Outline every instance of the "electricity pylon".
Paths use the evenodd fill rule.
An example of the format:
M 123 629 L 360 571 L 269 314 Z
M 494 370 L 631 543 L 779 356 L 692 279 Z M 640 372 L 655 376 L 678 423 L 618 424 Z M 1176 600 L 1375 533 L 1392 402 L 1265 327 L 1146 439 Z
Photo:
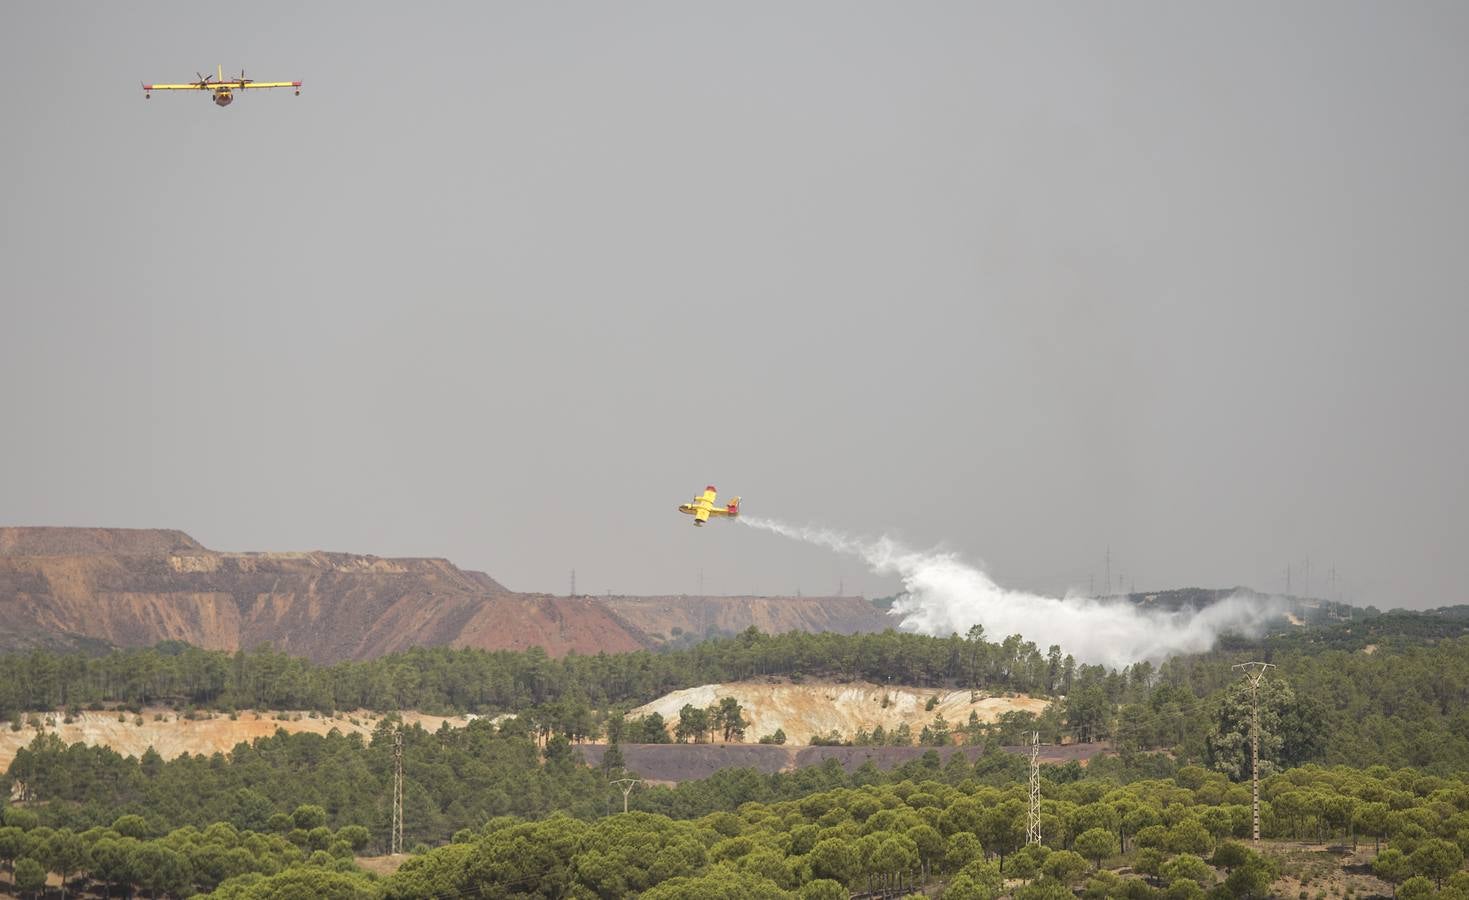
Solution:
M 1033 735 L 1030 769 L 1029 787 L 1030 791 L 1029 804 L 1027 820 L 1027 844 L 1039 844 L 1041 840 L 1040 831 L 1040 788 L 1038 755 L 1039 751 L 1038 730 Z
M 391 846 L 390 853 L 395 854 L 401 854 L 403 841 L 403 755 L 402 734 L 401 730 L 396 730 L 394 736 L 394 752 L 395 772 L 393 800 Z
M 1252 785 L 1253 841 L 1258 842 L 1260 837 L 1258 754 L 1259 729 L 1258 712 L 1258 688 L 1265 675 L 1267 669 L 1275 665 L 1262 662 L 1249 662 L 1231 666 L 1235 669 L 1242 669 L 1249 680 L 1252 707 L 1251 726 L 1251 763 Z
M 623 813 L 628 813 L 628 797 L 631 791 L 641 782 L 641 778 L 620 778 L 609 782 L 622 788 L 624 803 Z

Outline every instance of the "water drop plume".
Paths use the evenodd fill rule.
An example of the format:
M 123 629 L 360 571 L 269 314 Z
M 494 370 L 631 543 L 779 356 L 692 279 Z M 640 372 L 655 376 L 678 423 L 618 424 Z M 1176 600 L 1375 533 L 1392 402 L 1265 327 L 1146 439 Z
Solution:
M 996 641 L 1015 633 L 1043 648 L 1056 644 L 1081 661 L 1119 668 L 1141 660 L 1157 662 L 1171 655 L 1208 651 L 1225 632 L 1256 636 L 1266 621 L 1287 611 L 1280 599 L 1239 593 L 1201 609 L 1185 608 L 1177 611 L 1147 610 L 1124 600 L 1097 599 L 1073 593 L 1061 598 L 1002 588 L 986 572 L 947 551 L 915 551 L 890 538 L 865 539 L 822 528 L 793 526 L 773 519 L 745 516 L 738 520 L 748 526 L 860 558 L 873 573 L 899 576 L 905 589 L 890 610 L 901 630 L 938 636 L 967 633 L 973 624 L 982 625 L 988 640 Z

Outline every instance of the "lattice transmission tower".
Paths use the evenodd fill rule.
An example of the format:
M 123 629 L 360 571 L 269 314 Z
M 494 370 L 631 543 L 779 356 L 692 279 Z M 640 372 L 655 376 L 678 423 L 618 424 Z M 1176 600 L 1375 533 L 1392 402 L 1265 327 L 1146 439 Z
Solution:
M 401 854 L 403 845 L 403 752 L 402 733 L 399 729 L 394 735 L 394 763 L 395 767 L 394 778 L 391 844 L 390 850 L 391 854 Z
M 1030 762 L 1029 789 L 1029 803 L 1027 821 L 1027 844 L 1039 844 L 1041 840 L 1040 827 L 1040 789 L 1039 766 L 1039 734 L 1037 730 L 1033 734 Z
M 1252 710 L 1251 721 L 1251 753 L 1253 841 L 1258 842 L 1260 838 L 1259 787 L 1258 755 L 1259 741 L 1258 688 L 1264 677 L 1267 669 L 1276 666 L 1263 662 L 1250 662 L 1233 665 L 1232 668 L 1243 670 L 1250 686 Z

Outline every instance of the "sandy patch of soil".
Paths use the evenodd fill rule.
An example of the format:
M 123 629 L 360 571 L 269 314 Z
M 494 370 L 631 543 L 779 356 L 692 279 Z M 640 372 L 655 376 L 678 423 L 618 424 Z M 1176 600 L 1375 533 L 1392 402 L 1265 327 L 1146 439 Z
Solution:
M 411 854 L 404 853 L 370 857 L 356 857 L 355 862 L 364 870 L 382 876 L 388 876 L 394 874 L 406 860 L 412 858 Z
M 1040 715 L 1050 701 L 1024 696 L 987 696 L 982 692 L 875 685 L 870 683 L 775 683 L 748 681 L 723 684 L 712 684 L 676 691 L 631 711 L 629 719 L 657 712 L 673 727 L 682 708 L 687 703 L 703 709 L 726 697 L 735 697 L 749 722 L 745 740 L 752 742 L 781 728 L 791 744 L 807 744 L 813 735 L 827 735 L 835 729 L 844 739 L 851 739 L 860 728 L 871 731 L 880 724 L 889 733 L 906 721 L 915 737 L 941 713 L 952 730 L 967 724 L 971 711 L 983 722 L 995 722 L 1002 713 L 1018 710 Z M 932 711 L 926 708 L 930 698 L 936 701 Z
M 142 712 L 142 725 L 135 725 L 133 713 L 120 722 L 118 712 L 83 712 L 67 725 L 61 712 L 41 714 L 43 720 L 56 723 L 42 730 L 58 735 L 64 742 L 107 746 L 125 756 L 141 756 L 150 746 L 167 760 L 185 754 L 207 754 L 230 751 L 236 744 L 271 735 L 280 727 L 291 733 L 308 732 L 324 735 L 334 728 L 344 734 L 359 733 L 369 737 L 381 717 L 369 712 L 340 713 L 334 718 L 312 718 L 310 712 L 239 712 L 236 721 L 218 713 L 214 719 L 184 720 L 172 709 L 147 709 Z M 38 731 L 26 725 L 19 732 L 0 727 L 0 772 L 7 770 L 17 750 L 32 743 Z M 403 721 L 435 731 L 446 721 L 456 728 L 466 725 L 469 717 L 447 717 L 403 712 Z

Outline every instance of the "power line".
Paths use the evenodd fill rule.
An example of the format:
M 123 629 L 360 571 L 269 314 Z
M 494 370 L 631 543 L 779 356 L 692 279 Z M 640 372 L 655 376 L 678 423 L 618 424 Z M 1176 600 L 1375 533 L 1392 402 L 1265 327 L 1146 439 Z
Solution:
M 1258 747 L 1259 739 L 1258 689 L 1267 669 L 1275 666 L 1269 663 L 1259 662 L 1248 662 L 1232 665 L 1232 669 L 1241 669 L 1249 681 L 1251 696 L 1252 713 L 1251 718 L 1251 764 L 1252 788 L 1253 840 L 1258 843 L 1260 836 Z

